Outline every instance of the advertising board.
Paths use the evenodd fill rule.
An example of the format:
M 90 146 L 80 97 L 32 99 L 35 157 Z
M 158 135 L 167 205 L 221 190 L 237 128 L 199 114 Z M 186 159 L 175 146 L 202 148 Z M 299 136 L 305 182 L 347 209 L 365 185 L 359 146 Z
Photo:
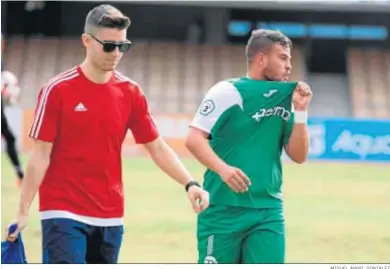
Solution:
M 390 162 L 390 120 L 373 120 L 318 118 L 309 118 L 310 143 L 309 160 L 342 161 L 359 161 Z M 168 114 L 166 115 L 159 115 L 154 118 L 160 132 L 169 145 L 182 157 L 192 156 L 185 147 L 184 143 L 192 116 L 184 114 Z M 129 131 L 125 139 L 123 146 L 123 154 L 130 156 L 142 156 L 146 154 L 145 150 L 141 146 L 135 145 L 131 132 Z M 31 147 L 33 143 L 27 136 L 28 130 L 32 120 L 33 111 L 25 111 L 24 115 L 22 132 L 21 136 L 23 150 L 28 151 Z

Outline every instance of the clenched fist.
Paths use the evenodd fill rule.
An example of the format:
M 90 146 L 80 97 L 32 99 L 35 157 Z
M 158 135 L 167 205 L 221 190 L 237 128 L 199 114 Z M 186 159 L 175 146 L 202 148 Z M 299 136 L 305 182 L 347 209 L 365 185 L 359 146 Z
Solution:
M 7 241 L 9 241 L 14 242 L 17 238 L 19 233 L 26 227 L 27 223 L 27 216 L 21 215 L 19 215 L 17 220 L 9 225 L 6 229 L 6 235 Z M 10 233 L 9 228 L 14 224 L 16 224 L 17 225 L 16 230 L 12 233 Z
M 293 94 L 293 101 L 294 109 L 298 111 L 305 111 L 307 110 L 313 96 L 313 94 L 308 84 L 304 82 L 299 82 Z

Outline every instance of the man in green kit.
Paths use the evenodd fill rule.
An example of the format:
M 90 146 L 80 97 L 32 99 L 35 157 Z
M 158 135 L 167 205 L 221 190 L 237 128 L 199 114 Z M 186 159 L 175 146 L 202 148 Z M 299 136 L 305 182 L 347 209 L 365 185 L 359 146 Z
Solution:
M 285 263 L 285 228 L 281 188 L 282 184 L 282 172 L 281 155 L 284 148 L 288 156 L 296 163 L 303 163 L 307 158 L 309 143 L 309 135 L 307 125 L 307 109 L 313 95 L 310 88 L 305 82 L 287 82 L 291 71 L 291 41 L 279 31 L 257 30 L 253 31 L 246 48 L 247 66 L 247 76 L 234 79 L 228 79 L 217 83 L 208 91 L 193 120 L 186 142 L 187 147 L 197 160 L 207 167 L 204 179 L 204 187 L 210 194 L 210 207 L 198 216 L 198 225 L 197 230 L 199 263 Z

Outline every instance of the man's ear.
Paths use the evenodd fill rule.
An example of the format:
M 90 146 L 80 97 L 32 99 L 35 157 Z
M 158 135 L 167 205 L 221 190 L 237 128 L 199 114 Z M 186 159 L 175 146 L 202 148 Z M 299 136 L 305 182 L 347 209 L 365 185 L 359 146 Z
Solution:
M 263 67 L 266 67 L 268 64 L 268 58 L 266 54 L 264 53 L 258 53 L 257 56 L 258 57 L 257 60 L 259 64 Z
M 88 34 L 84 33 L 81 36 L 81 40 L 83 45 L 85 46 L 83 47 L 88 47 L 91 41 L 91 37 Z

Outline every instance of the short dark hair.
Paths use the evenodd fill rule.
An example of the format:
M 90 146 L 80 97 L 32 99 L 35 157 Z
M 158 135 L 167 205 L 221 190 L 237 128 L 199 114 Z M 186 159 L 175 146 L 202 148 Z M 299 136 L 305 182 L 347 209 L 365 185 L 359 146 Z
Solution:
M 254 56 L 259 52 L 267 51 L 272 45 L 278 44 L 287 47 L 291 49 L 292 47 L 292 43 L 290 39 L 282 33 L 280 31 L 260 29 L 252 31 L 251 36 L 248 41 L 246 47 L 246 53 L 247 61 L 250 62 L 252 61 Z
M 100 28 L 109 28 L 122 30 L 126 29 L 130 26 L 131 22 L 129 18 L 116 8 L 110 5 L 106 4 L 101 5 L 97 6 L 90 11 L 87 16 L 85 21 L 84 32 L 87 33 L 93 33 Z

